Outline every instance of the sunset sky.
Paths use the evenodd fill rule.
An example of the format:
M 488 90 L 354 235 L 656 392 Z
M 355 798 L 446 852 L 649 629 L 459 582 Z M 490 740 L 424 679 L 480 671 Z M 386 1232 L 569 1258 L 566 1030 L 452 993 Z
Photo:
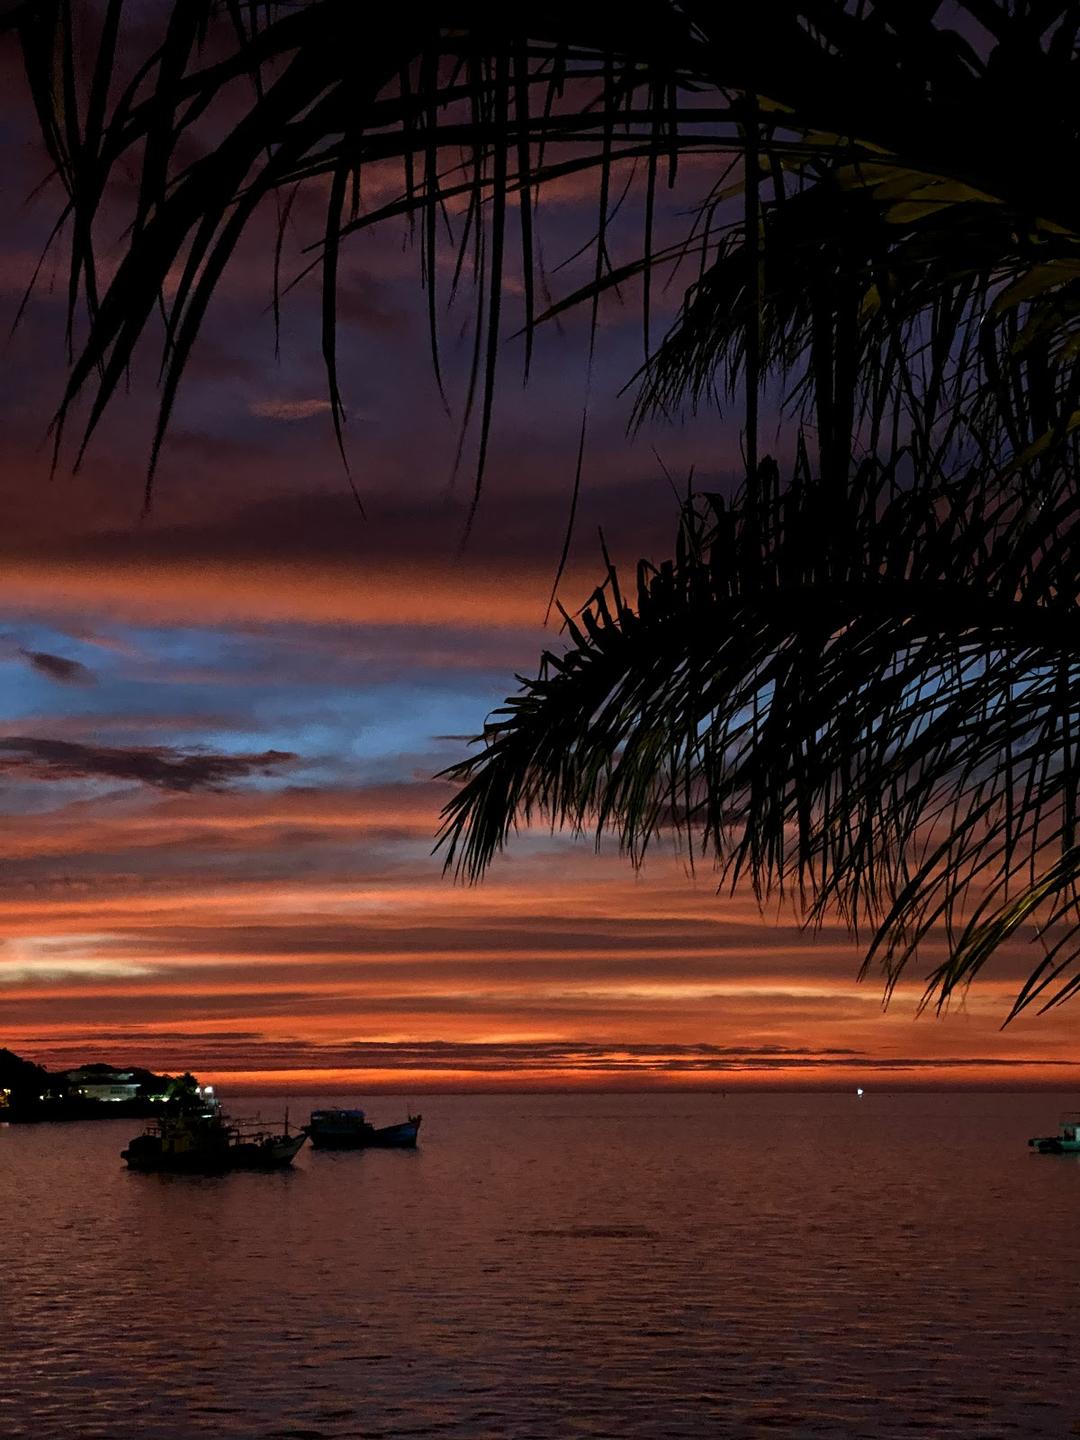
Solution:
M 947 1018 L 915 1017 L 916 976 L 883 1014 L 879 977 L 856 983 L 860 948 L 839 929 L 809 938 L 790 911 L 761 916 L 751 898 L 717 896 L 715 877 L 659 852 L 639 875 L 612 851 L 543 832 L 522 835 L 479 889 L 453 885 L 430 850 L 448 787 L 434 778 L 559 633 L 543 623 L 567 514 L 587 374 L 583 320 L 544 333 L 528 389 L 520 387 L 521 341 L 507 338 L 492 455 L 476 524 L 462 545 L 473 477 L 468 460 L 451 486 L 457 427 L 443 412 L 432 374 L 416 256 L 397 229 L 364 237 L 345 251 L 340 338 L 351 464 L 367 515 L 358 513 L 333 443 L 318 345 L 316 290 L 300 287 L 286 305 L 280 363 L 273 358 L 268 228 L 229 271 L 187 379 L 148 514 L 141 513 L 156 357 L 133 377 L 78 474 L 65 463 L 51 480 L 46 429 L 64 377 L 64 275 L 47 263 L 27 316 L 6 349 L 0 451 L 4 525 L 0 531 L 0 757 L 4 818 L 0 880 L 0 1044 L 55 1068 L 98 1058 L 194 1072 L 229 1089 L 350 1093 L 503 1087 L 1071 1085 L 1076 1010 L 1000 1025 L 1031 952 L 1026 943 L 1001 960 Z M 598 525 L 617 556 L 661 558 L 671 547 L 679 486 L 725 487 L 738 467 L 738 420 L 709 415 L 626 435 L 632 394 L 618 394 L 641 360 L 641 313 L 632 296 L 604 310 L 593 381 L 584 493 L 562 600 L 579 604 L 600 574 Z M 0 305 L 6 334 L 56 209 L 55 190 L 27 200 L 45 170 L 13 57 L 7 56 Z M 571 185 L 547 199 L 549 263 L 571 252 L 589 201 Z M 467 302 L 447 317 L 443 335 L 451 398 L 459 414 L 469 351 Z

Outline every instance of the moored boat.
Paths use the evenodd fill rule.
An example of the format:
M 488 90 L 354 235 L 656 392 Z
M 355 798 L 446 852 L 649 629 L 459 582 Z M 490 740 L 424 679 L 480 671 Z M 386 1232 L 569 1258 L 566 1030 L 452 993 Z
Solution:
M 315 1149 L 408 1148 L 415 1148 L 422 1117 L 418 1114 L 409 1116 L 405 1122 L 385 1127 L 375 1127 L 367 1120 L 364 1110 L 332 1108 L 313 1111 L 306 1130 Z
M 1043 1154 L 1080 1153 L 1080 1112 L 1070 1112 L 1060 1117 L 1058 1133 L 1052 1136 L 1034 1137 L 1028 1140 L 1028 1146 Z
M 216 1101 L 210 1100 L 200 1109 L 184 1111 L 161 1117 L 133 1139 L 121 1153 L 129 1168 L 140 1171 L 209 1174 L 226 1173 L 233 1170 L 270 1170 L 289 1166 L 307 1138 L 305 1130 L 290 1134 L 287 1116 L 281 1131 L 264 1128 L 259 1122 L 232 1121 L 224 1115 Z

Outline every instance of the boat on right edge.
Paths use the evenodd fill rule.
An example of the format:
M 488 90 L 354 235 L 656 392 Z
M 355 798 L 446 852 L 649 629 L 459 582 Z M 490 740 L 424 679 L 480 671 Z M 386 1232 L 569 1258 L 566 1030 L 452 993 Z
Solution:
M 369 1123 L 362 1109 L 329 1108 L 311 1112 L 310 1122 L 305 1128 L 313 1147 L 317 1149 L 415 1148 L 422 1117 L 418 1114 L 408 1116 L 406 1122 L 378 1128 Z
M 1034 1137 L 1028 1140 L 1028 1145 L 1039 1153 L 1045 1154 L 1080 1153 L 1080 1112 L 1070 1112 L 1060 1117 L 1058 1133 L 1052 1136 Z

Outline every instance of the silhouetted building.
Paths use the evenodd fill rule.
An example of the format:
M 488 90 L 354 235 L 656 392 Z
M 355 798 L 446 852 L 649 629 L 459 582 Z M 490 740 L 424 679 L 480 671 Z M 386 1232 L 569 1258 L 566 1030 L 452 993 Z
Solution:
M 83 1098 L 104 1101 L 124 1101 L 136 1099 L 141 1084 L 132 1071 L 116 1071 L 105 1065 L 89 1065 L 77 1070 L 66 1071 L 64 1076 L 70 1091 Z

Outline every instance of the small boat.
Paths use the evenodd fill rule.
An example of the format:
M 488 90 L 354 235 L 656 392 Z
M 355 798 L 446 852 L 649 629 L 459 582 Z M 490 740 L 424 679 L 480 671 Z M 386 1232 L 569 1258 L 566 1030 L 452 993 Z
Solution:
M 315 1149 L 406 1148 L 415 1147 L 422 1117 L 418 1114 L 408 1116 L 407 1121 L 378 1129 L 368 1122 L 362 1109 L 334 1109 L 313 1110 L 306 1130 Z
M 307 1138 L 305 1129 L 290 1135 L 287 1115 L 282 1131 L 268 1130 L 258 1122 L 233 1121 L 225 1116 L 216 1100 L 208 1100 L 199 1108 L 162 1116 L 129 1142 L 121 1154 L 130 1169 L 146 1172 L 166 1172 L 216 1174 L 237 1170 L 270 1170 L 289 1166 Z
M 1080 1112 L 1070 1112 L 1060 1117 L 1058 1134 L 1051 1136 L 1029 1138 L 1028 1145 L 1039 1153 L 1047 1154 L 1080 1153 Z

